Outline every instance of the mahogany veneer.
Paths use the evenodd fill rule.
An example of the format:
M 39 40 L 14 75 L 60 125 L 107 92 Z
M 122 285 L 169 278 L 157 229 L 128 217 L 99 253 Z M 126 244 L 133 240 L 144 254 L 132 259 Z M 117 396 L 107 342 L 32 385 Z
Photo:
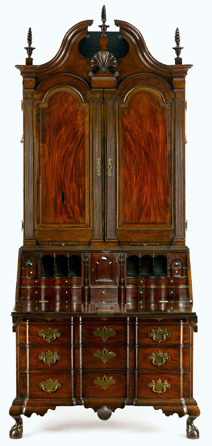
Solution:
M 187 438 L 199 438 L 199 433 L 193 422 L 200 412 L 193 395 L 193 332 L 197 330 L 197 316 L 192 310 L 193 303 L 189 251 L 185 244 L 185 78 L 190 65 L 182 65 L 179 30 L 176 31 L 175 65 L 164 65 L 154 59 L 149 52 L 141 34 L 130 24 L 117 20 L 118 32 L 107 32 L 105 7 L 103 6 L 101 32 L 90 32 L 91 21 L 80 22 L 68 31 L 56 56 L 47 64 L 34 66 L 32 56 L 32 33 L 29 29 L 26 65 L 18 65 L 23 81 L 24 153 L 24 244 L 19 253 L 15 308 L 12 314 L 17 346 L 17 395 L 9 411 L 16 423 L 10 431 L 10 438 L 21 438 L 23 430 L 21 414 L 30 417 L 33 412 L 42 415 L 58 406 L 74 406 L 78 404 L 93 408 L 102 420 L 107 420 L 113 411 L 126 405 L 152 406 L 168 415 L 176 413 L 181 417 L 187 414 Z

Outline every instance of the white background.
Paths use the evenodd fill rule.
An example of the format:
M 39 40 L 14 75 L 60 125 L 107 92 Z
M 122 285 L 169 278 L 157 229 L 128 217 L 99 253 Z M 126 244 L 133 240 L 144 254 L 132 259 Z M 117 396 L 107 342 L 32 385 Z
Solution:
M 174 64 L 174 34 L 176 27 L 180 27 L 183 63 L 194 64 L 187 77 L 187 93 L 188 107 L 186 129 L 188 143 L 186 149 L 187 171 L 186 193 L 188 229 L 187 234 L 187 244 L 190 248 L 193 280 L 194 300 L 194 309 L 199 317 L 199 334 L 195 334 L 194 367 L 194 395 L 203 414 L 196 421 L 201 436 L 198 444 L 210 444 L 209 394 L 211 396 L 211 310 L 211 207 L 211 149 L 211 129 L 212 125 L 211 106 L 211 4 L 210 0 L 180 0 L 176 1 L 166 0 L 137 1 L 133 0 L 127 2 L 107 0 L 107 16 L 111 31 L 117 29 L 113 24 L 114 18 L 130 22 L 140 30 L 152 55 L 162 63 Z M 4 445 L 11 441 L 8 437 L 8 432 L 14 421 L 7 413 L 15 394 L 15 335 L 12 334 L 10 313 L 13 309 L 16 277 L 18 248 L 22 245 L 21 221 L 22 217 L 22 154 L 23 146 L 19 142 L 22 136 L 22 115 L 21 110 L 22 80 L 14 65 L 25 63 L 26 34 L 30 25 L 33 31 L 34 63 L 41 64 L 50 60 L 56 53 L 67 30 L 78 22 L 87 19 L 95 19 L 91 30 L 97 30 L 100 23 L 100 13 L 103 1 L 37 0 L 33 2 L 25 0 L 8 0 L 1 8 L 1 137 L 0 191 L 1 195 L 1 256 L 1 318 L 0 329 L 1 349 L 0 353 L 1 363 L 1 437 Z M 29 419 L 24 417 L 24 435 L 21 441 L 44 445 L 47 441 L 53 445 L 62 440 L 64 446 L 75 440 L 79 443 L 109 445 L 114 445 L 118 442 L 161 442 L 165 445 L 186 441 L 185 432 L 186 417 L 179 419 L 176 414 L 168 417 L 152 408 L 140 408 L 128 407 L 123 410 L 117 410 L 108 422 L 101 422 L 91 408 L 87 410 L 80 406 L 51 410 L 42 418 L 34 414 Z

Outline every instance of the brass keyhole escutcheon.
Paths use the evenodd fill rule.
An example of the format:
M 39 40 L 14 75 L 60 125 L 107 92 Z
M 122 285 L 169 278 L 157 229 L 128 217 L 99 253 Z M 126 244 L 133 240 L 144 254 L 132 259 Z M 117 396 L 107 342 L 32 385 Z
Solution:
M 98 328 L 93 332 L 94 336 L 98 336 L 102 338 L 103 342 L 104 342 L 109 338 L 107 337 L 114 336 L 116 335 L 115 331 L 111 328 L 108 328 L 105 326 L 102 327 L 104 328 Z
M 103 390 L 105 390 L 111 385 L 115 385 L 116 383 L 116 382 L 113 378 L 112 376 L 108 377 L 105 374 L 102 378 L 98 377 L 96 378 L 98 379 L 94 380 L 94 384 L 96 385 L 100 385 L 101 386 Z
M 111 358 L 113 358 L 117 355 L 113 352 L 110 352 L 105 348 L 104 347 L 100 353 L 100 350 L 97 350 L 94 354 L 93 356 L 96 358 L 97 358 L 101 359 L 104 364 Z

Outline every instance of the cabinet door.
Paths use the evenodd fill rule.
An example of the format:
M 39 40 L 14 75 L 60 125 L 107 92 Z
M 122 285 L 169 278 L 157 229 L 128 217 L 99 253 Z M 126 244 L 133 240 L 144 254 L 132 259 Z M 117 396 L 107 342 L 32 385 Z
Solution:
M 58 89 L 51 90 L 45 102 L 37 107 L 37 157 L 36 161 L 37 173 L 37 211 L 35 236 L 39 242 L 48 241 L 56 241 L 65 242 L 72 241 L 87 242 L 91 239 L 90 218 L 90 177 L 89 144 L 89 103 L 83 103 L 77 93 L 69 87 L 63 87 Z
M 116 254 L 110 254 L 106 255 L 100 254 L 92 254 L 91 257 L 91 281 L 92 285 L 116 285 L 118 281 L 117 272 L 117 263 Z
M 119 102 L 118 125 L 119 129 L 118 146 L 118 172 L 119 176 L 118 189 L 118 216 L 117 239 L 121 242 L 160 242 L 164 240 L 169 240 L 173 237 L 172 222 L 172 191 L 171 176 L 172 170 L 171 147 L 171 129 L 172 125 L 171 114 L 171 103 L 164 101 L 156 89 L 148 87 L 137 87 L 130 91 L 125 102 Z

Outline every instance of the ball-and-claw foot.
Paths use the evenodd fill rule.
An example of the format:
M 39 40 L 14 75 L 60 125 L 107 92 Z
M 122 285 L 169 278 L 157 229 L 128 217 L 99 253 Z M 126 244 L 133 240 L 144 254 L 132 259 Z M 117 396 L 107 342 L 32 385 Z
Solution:
M 193 422 L 196 417 L 188 417 L 187 424 L 187 438 L 190 439 L 198 439 L 199 437 L 199 431 L 195 425 L 194 426 Z
M 23 430 L 23 425 L 21 417 L 18 417 L 16 420 L 16 424 L 13 426 L 12 427 L 9 433 L 9 437 L 12 439 L 18 439 L 22 438 Z

